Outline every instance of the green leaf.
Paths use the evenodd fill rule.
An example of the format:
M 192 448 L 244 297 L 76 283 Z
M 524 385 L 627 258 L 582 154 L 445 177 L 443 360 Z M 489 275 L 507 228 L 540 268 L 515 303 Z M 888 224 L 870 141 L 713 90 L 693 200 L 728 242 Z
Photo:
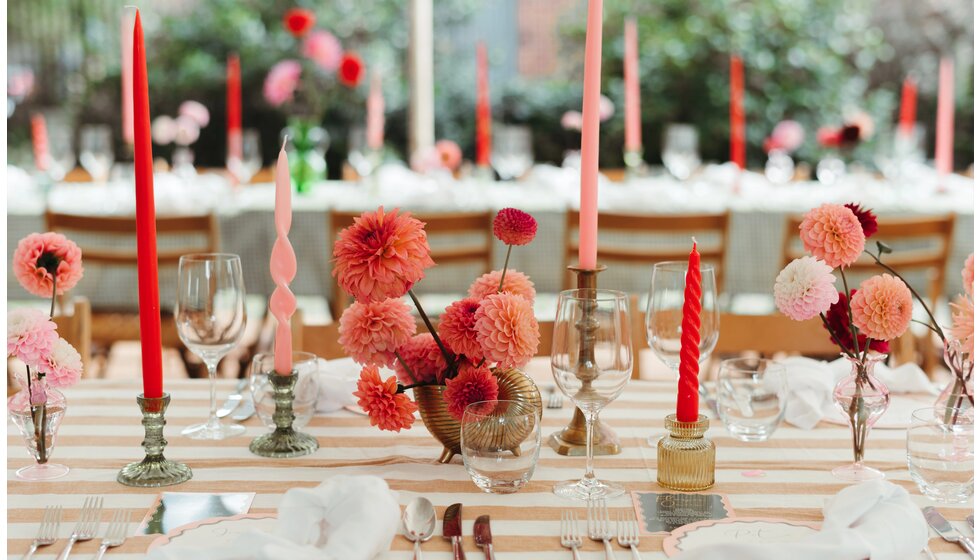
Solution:
M 893 251 L 891 247 L 885 243 L 881 241 L 876 241 L 877 245 L 879 254 L 889 254 Z

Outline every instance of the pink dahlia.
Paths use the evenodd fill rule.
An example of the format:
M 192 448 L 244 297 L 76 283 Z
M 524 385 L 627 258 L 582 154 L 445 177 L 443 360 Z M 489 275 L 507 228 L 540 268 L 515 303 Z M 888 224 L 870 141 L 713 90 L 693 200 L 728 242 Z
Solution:
M 825 263 L 811 256 L 806 256 L 790 262 L 777 276 L 774 288 L 775 303 L 782 313 L 797 321 L 808 320 L 828 311 L 831 305 L 838 301 L 839 294 L 835 286 L 835 279 L 832 268 Z
M 58 338 L 55 342 L 47 360 L 38 365 L 39 372 L 46 374 L 47 383 L 54 387 L 67 387 L 75 384 L 80 379 L 83 367 L 81 355 L 73 346 L 62 338 Z
M 518 295 L 533 303 L 536 295 L 533 282 L 522 272 L 510 269 L 504 277 L 504 282 L 502 292 Z M 502 270 L 495 270 L 478 277 L 469 288 L 468 294 L 471 298 L 482 299 L 499 291 Z
M 278 107 L 293 99 L 294 94 L 298 87 L 302 69 L 301 64 L 295 60 L 288 59 L 279 62 L 272 67 L 266 77 L 263 87 L 263 94 L 267 102 L 274 107 Z
M 399 432 L 403 429 L 409 429 L 414 421 L 414 413 L 418 407 L 406 394 L 398 392 L 398 386 L 394 376 L 382 381 L 377 366 L 365 366 L 362 370 L 354 396 L 358 398 L 357 404 L 368 414 L 372 426 L 376 426 L 383 430 Z
M 954 339 L 959 342 L 960 348 L 963 352 L 969 354 L 972 360 L 974 355 L 974 302 L 972 297 L 960 295 L 955 303 L 951 304 L 953 311 L 953 325 L 951 330 L 951 334 Z
M 497 399 L 499 389 L 497 381 L 487 364 L 478 367 L 467 363 L 460 364 L 458 375 L 446 382 L 446 388 L 443 395 L 446 402 L 448 411 L 454 418 L 461 420 L 466 407 L 472 403 Z
M 417 382 L 441 382 L 447 365 L 445 359 L 434 338 L 430 333 L 423 333 L 412 336 L 405 344 L 398 348 L 397 353 L 402 359 L 393 363 L 400 382 L 407 385 Z M 411 371 L 406 371 L 401 361 L 405 363 Z
M 869 238 L 877 232 L 878 228 L 877 217 L 870 210 L 862 208 L 858 203 L 849 203 L 844 206 L 853 212 L 859 221 L 865 238 Z
M 806 214 L 800 226 L 800 236 L 805 249 L 817 258 L 822 260 L 832 267 L 848 266 L 857 260 L 864 249 L 865 238 L 860 219 L 849 209 L 842 205 L 828 203 L 813 209 Z
M 34 367 L 46 361 L 55 343 L 59 339 L 56 325 L 42 310 L 27 308 L 12 310 L 8 312 L 7 332 L 7 341 L 8 355 L 18 358 L 28 365 Z
M 326 72 L 334 72 L 339 68 L 341 61 L 343 51 L 340 41 L 330 32 L 321 30 L 317 30 L 308 34 L 303 42 L 302 49 L 302 54 L 311 60 L 320 68 Z
M 963 269 L 961 273 L 965 292 L 972 297 L 974 293 L 974 255 L 972 252 L 965 261 Z
M 913 304 L 911 292 L 901 279 L 887 274 L 872 276 L 862 283 L 851 299 L 851 309 L 855 326 L 870 337 L 881 340 L 891 340 L 903 334 L 911 321 Z
M 489 296 L 483 300 L 476 314 L 476 324 L 477 338 L 487 359 L 496 362 L 502 367 L 521 367 L 533 357 L 539 344 L 539 328 L 530 302 L 521 296 L 507 293 L 498 293 Z
M 448 306 L 439 321 L 438 330 L 440 338 L 451 352 L 462 355 L 475 362 L 483 358 L 482 348 L 477 338 L 477 333 L 475 329 L 476 319 L 476 313 L 480 306 L 480 297 L 470 297 L 455 302 Z
M 375 301 L 391 297 L 402 297 L 417 282 L 425 276 L 424 270 L 435 265 L 431 257 L 423 223 L 407 213 L 399 214 L 397 209 L 386 214 L 382 206 L 377 211 L 365 213 L 355 219 L 353 225 L 341 231 L 334 247 L 334 266 L 332 272 L 343 289 L 360 301 Z
M 863 352 L 866 346 L 872 351 L 884 354 L 889 353 L 889 342 L 876 339 L 870 339 L 865 335 L 859 332 L 857 336 L 857 343 L 854 344 L 848 311 L 847 299 L 842 291 L 838 293 L 838 301 L 831 306 L 826 315 L 827 322 L 826 326 L 832 342 L 839 345 L 844 352 L 855 353 Z M 851 298 L 857 290 L 851 289 Z
M 347 353 L 357 362 L 363 365 L 385 366 L 392 364 L 395 358 L 394 354 L 415 332 L 416 326 L 409 307 L 403 300 L 392 298 L 381 301 L 356 302 L 346 309 L 340 319 L 339 332 L 339 341 Z
M 801 146 L 805 138 L 805 131 L 802 125 L 796 121 L 792 120 L 782 120 L 774 128 L 771 135 L 767 140 L 769 148 L 767 152 L 772 149 L 776 149 L 788 152 L 794 151 Z
M 462 151 L 458 144 L 449 139 L 443 139 L 435 143 L 435 149 L 439 159 L 440 165 L 445 168 L 451 170 L 455 170 L 462 163 Z
M 62 294 L 72 289 L 83 276 L 82 253 L 77 245 L 62 234 L 49 232 L 29 234 L 19 242 L 13 256 L 13 264 L 14 274 L 24 289 L 36 296 L 50 298 L 52 294 L 55 274 L 57 275 L 57 294 Z
M 498 212 L 493 222 L 493 231 L 495 236 L 507 245 L 526 245 L 534 239 L 537 231 L 537 222 L 530 214 L 514 208 L 504 208 Z

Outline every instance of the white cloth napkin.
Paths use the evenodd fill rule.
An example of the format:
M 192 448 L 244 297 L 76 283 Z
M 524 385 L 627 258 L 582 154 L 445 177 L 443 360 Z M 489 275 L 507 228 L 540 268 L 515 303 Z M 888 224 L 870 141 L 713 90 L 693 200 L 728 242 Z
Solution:
M 819 532 L 796 543 L 750 544 L 727 543 L 706 546 L 677 555 L 674 560 L 783 560 L 790 557 L 794 560 L 905 560 L 917 557 L 928 541 L 928 529 L 922 514 L 905 489 L 887 481 L 875 480 L 847 487 L 828 500 L 824 508 L 824 523 Z
M 396 495 L 382 478 L 371 476 L 337 475 L 315 488 L 295 488 L 286 492 L 279 507 L 277 531 L 273 534 L 253 531 L 240 535 L 231 546 L 207 549 L 183 547 L 164 547 L 152 550 L 149 555 L 150 560 L 371 560 L 388 549 L 398 527 L 400 511 Z
M 319 384 L 319 393 L 316 405 L 316 412 L 332 412 L 357 403 L 352 393 L 356 390 L 356 384 L 362 368 L 350 358 L 330 360 L 319 359 Z
M 832 362 L 825 362 L 803 357 L 789 357 L 780 361 L 786 366 L 789 392 L 785 418 L 787 422 L 803 429 L 812 429 L 821 419 L 838 415 L 832 394 L 835 385 L 842 378 L 851 373 L 851 364 L 847 359 L 841 358 Z M 892 393 L 920 392 L 935 393 L 936 389 L 920 367 L 911 362 L 895 368 L 880 364 L 875 369 L 875 376 L 885 384 Z

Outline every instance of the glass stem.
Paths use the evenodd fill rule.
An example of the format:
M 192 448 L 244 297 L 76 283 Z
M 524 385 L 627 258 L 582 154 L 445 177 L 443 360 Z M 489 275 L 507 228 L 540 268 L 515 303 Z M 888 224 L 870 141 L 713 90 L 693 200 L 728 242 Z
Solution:
M 594 469 L 593 467 L 594 457 L 593 438 L 597 414 L 594 412 L 585 412 L 587 441 L 586 446 L 586 472 L 583 479 L 591 482 L 595 480 Z
M 208 423 L 208 429 L 216 430 L 220 428 L 220 422 L 216 415 L 217 411 L 216 384 L 216 377 L 218 361 L 212 360 L 207 360 L 206 364 L 208 371 L 210 391 L 210 413 Z

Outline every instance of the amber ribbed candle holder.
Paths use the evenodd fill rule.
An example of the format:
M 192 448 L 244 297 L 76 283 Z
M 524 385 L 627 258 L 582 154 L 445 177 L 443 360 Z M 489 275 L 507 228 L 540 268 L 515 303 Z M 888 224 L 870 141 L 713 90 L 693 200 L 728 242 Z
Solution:
M 709 426 L 709 421 L 706 415 L 699 415 L 698 420 L 694 422 L 679 422 L 674 413 L 665 417 L 665 426 L 670 433 L 660 439 L 657 446 L 658 464 L 657 480 L 659 485 L 666 488 L 679 491 L 698 491 L 710 488 L 714 485 L 715 455 L 715 444 L 704 436 Z

